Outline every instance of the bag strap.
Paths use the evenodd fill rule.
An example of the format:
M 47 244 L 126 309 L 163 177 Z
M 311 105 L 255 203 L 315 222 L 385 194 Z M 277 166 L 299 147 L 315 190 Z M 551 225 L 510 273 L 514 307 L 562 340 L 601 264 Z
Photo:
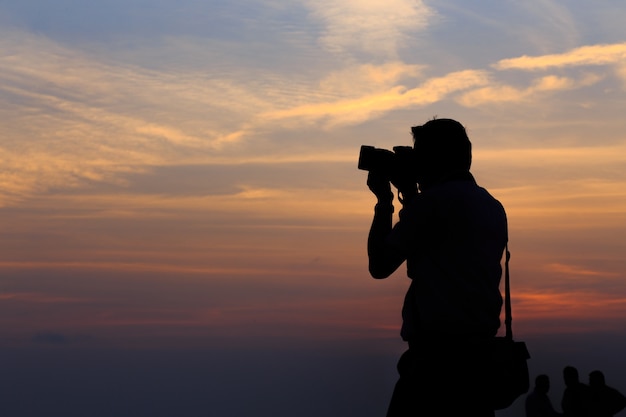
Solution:
M 505 337 L 509 340 L 513 341 L 512 330 L 512 313 L 511 308 L 510 287 L 510 283 L 509 262 L 511 255 L 507 244 L 505 250 L 506 257 L 505 258 L 505 322 L 506 332 Z

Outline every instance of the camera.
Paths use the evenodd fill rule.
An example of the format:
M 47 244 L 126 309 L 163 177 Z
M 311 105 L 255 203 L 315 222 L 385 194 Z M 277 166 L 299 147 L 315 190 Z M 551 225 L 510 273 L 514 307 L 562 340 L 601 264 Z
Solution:
M 374 147 L 375 146 L 361 145 L 358 164 L 358 169 L 377 172 L 388 178 L 394 183 L 416 183 L 415 174 L 415 152 L 413 148 L 409 146 L 397 146 L 393 147 L 393 151 Z

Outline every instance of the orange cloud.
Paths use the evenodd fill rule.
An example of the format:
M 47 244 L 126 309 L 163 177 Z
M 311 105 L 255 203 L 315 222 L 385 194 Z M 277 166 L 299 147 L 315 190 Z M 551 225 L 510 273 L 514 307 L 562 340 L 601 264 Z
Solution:
M 260 115 L 261 119 L 278 121 L 283 120 L 296 119 L 310 122 L 323 121 L 329 126 L 362 122 L 375 115 L 379 115 L 396 109 L 427 105 L 438 101 L 452 93 L 487 83 L 487 74 L 482 71 L 467 70 L 448 74 L 442 77 L 430 79 L 421 86 L 410 89 L 401 86 L 397 86 L 383 92 L 356 98 L 302 105 L 286 109 L 270 111 Z
M 621 323 L 626 315 L 626 296 L 609 294 L 593 291 L 550 291 L 540 292 L 529 290 L 524 291 L 516 291 L 513 302 L 513 314 L 516 325 L 528 332 L 577 332 L 605 330 L 615 330 L 621 327 Z
M 571 90 L 577 88 L 585 87 L 597 83 L 601 78 L 600 76 L 589 74 L 578 80 L 568 77 L 564 77 L 551 75 L 539 78 L 533 81 L 532 85 L 526 88 L 518 88 L 506 85 L 499 85 L 489 86 L 470 91 L 457 98 L 457 102 L 467 107 L 471 107 L 488 103 L 495 103 L 529 101 L 536 99 L 538 94 L 549 92 Z
M 528 70 L 541 70 L 553 67 L 561 67 L 591 65 L 604 65 L 622 63 L 626 58 L 626 43 L 615 44 L 595 45 L 579 47 L 565 53 L 531 57 L 525 55 L 521 57 L 501 60 L 493 66 L 499 70 L 515 69 Z
M 605 276 L 619 276 L 620 274 L 612 272 L 593 270 L 584 267 L 573 265 L 568 265 L 560 263 L 553 263 L 546 265 L 546 269 L 550 272 L 559 274 L 563 274 L 573 276 Z

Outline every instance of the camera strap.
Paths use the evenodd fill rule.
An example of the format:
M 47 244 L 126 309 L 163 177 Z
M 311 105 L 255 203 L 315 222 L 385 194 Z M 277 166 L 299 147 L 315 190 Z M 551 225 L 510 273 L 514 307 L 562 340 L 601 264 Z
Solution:
M 510 340 L 514 339 L 513 338 L 512 333 L 512 313 L 510 291 L 510 278 L 509 263 L 511 255 L 507 243 L 505 249 L 505 326 L 506 330 L 505 337 Z

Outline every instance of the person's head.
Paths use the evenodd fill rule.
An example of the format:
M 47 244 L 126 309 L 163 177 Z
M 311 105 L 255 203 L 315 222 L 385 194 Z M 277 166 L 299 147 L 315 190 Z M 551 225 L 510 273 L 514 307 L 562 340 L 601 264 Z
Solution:
M 570 386 L 578 383 L 579 381 L 579 376 L 578 372 L 576 368 L 571 366 L 566 366 L 563 370 L 563 375 L 564 381 L 566 386 Z
M 535 391 L 540 392 L 546 394 L 549 392 L 550 384 L 549 378 L 548 376 L 544 374 L 539 374 L 535 379 Z
M 440 119 L 434 118 L 423 125 L 411 127 L 416 155 L 416 166 L 418 182 L 423 183 L 433 183 L 443 179 L 451 174 L 462 172 L 469 172 L 472 159 L 471 143 L 463 125 L 454 119 Z
M 596 371 L 592 371 L 589 375 L 589 385 L 592 387 L 600 387 L 605 385 L 605 378 L 602 372 L 598 370 L 594 370 Z

